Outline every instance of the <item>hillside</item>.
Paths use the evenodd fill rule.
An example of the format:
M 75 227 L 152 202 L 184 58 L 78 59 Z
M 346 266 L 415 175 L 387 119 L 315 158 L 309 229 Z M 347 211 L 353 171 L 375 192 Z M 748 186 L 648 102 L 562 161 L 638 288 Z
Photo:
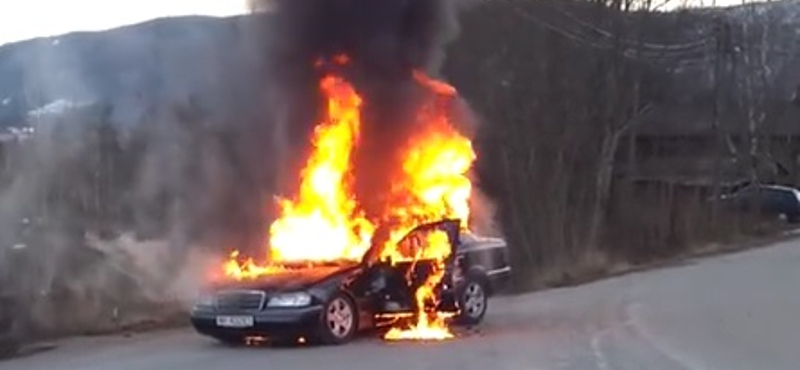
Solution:
M 253 15 L 227 18 L 185 17 L 162 19 L 103 32 L 70 34 L 58 37 L 43 38 L 0 46 L 0 127 L 23 124 L 29 112 L 55 103 L 70 104 L 105 103 L 112 105 L 114 121 L 123 124 L 140 122 L 149 114 L 169 104 L 190 100 L 214 114 L 251 108 L 256 102 L 247 100 L 257 95 L 265 50 L 263 38 L 256 38 Z M 666 100 L 700 100 L 708 93 L 713 63 L 710 57 L 714 34 L 711 20 L 722 18 L 738 24 L 750 24 L 750 32 L 769 49 L 766 55 L 775 85 L 770 88 L 772 98 L 791 98 L 800 83 L 800 69 L 790 67 L 800 62 L 797 37 L 800 32 L 800 4 L 791 0 L 748 7 L 686 11 L 647 17 L 646 40 L 651 43 L 689 46 L 679 50 L 647 48 L 642 56 L 657 68 L 670 71 L 675 77 L 663 83 Z M 553 25 L 559 25 L 565 39 L 572 37 L 595 44 L 603 38 L 602 28 L 584 20 L 596 15 L 591 9 L 579 4 L 541 2 L 533 5 L 531 23 L 548 20 L 537 28 L 543 32 Z M 450 76 L 457 85 L 471 83 L 466 76 Z M 760 40 L 759 25 L 770 24 L 764 40 Z M 628 19 L 632 27 L 642 20 L 635 16 Z M 740 37 L 741 29 L 733 29 L 733 38 Z M 460 45 L 469 44 L 470 40 L 460 40 Z
M 0 126 L 17 125 L 24 122 L 28 112 L 59 101 L 80 105 L 90 103 L 109 103 L 113 106 L 115 122 L 123 123 L 137 122 L 150 110 L 173 101 L 185 101 L 191 97 L 208 106 L 230 109 L 236 96 L 253 93 L 247 89 L 253 88 L 250 78 L 256 73 L 263 56 L 258 53 L 259 47 L 252 39 L 247 17 L 226 18 L 183 17 L 157 20 L 137 25 L 96 33 L 74 33 L 58 37 L 44 38 L 10 44 L 0 47 Z

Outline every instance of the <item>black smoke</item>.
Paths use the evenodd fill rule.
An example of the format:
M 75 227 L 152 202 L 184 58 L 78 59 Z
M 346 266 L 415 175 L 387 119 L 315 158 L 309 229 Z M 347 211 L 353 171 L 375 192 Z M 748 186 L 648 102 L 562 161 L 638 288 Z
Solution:
M 414 117 L 422 100 L 429 98 L 427 91 L 414 82 L 412 71 L 419 70 L 435 76 L 443 59 L 445 45 L 457 36 L 456 7 L 454 0 L 264 0 L 255 4 L 272 10 L 275 16 L 270 18 L 273 24 L 267 28 L 272 45 L 269 51 L 268 75 L 274 77 L 269 84 L 275 104 L 282 107 L 286 113 L 276 121 L 286 135 L 285 141 L 290 143 L 284 156 L 291 165 L 285 167 L 279 188 L 288 193 L 295 191 L 301 165 L 295 158 L 305 158 L 311 131 L 320 118 L 321 98 L 318 93 L 318 82 L 325 74 L 336 73 L 351 82 L 363 99 L 361 138 L 354 157 L 355 193 L 367 213 L 373 216 L 381 212 L 385 195 L 391 184 L 392 172 L 400 168 L 399 152 L 417 127 Z M 350 61 L 345 65 L 329 63 L 320 68 L 318 61 L 331 59 L 338 55 L 346 55 Z

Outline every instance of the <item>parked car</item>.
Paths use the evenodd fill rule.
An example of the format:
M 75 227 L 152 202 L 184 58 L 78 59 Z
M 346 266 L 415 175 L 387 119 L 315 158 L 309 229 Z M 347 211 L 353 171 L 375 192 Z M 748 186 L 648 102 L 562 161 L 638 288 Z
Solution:
M 360 262 L 336 262 L 297 266 L 286 266 L 285 271 L 268 275 L 256 280 L 229 283 L 212 288 L 199 298 L 191 313 L 191 321 L 196 331 L 225 343 L 237 344 L 249 337 L 266 337 L 272 340 L 286 342 L 302 337 L 328 344 L 339 344 L 349 341 L 358 333 L 368 329 L 386 327 L 395 324 L 415 311 L 414 293 L 431 271 L 432 261 L 390 262 L 379 259 L 379 242 L 374 244 Z M 438 310 L 457 314 L 456 322 L 467 325 L 474 325 L 481 322 L 488 308 L 488 298 L 501 288 L 510 275 L 506 244 L 502 239 L 478 237 L 461 233 L 458 220 L 445 220 L 422 225 L 413 230 L 399 242 L 398 248 L 408 243 L 428 240 L 424 234 L 437 231 L 446 233 L 453 252 L 445 265 L 445 275 L 437 289 L 440 300 Z
M 728 205 L 736 210 L 746 212 L 754 212 L 763 216 L 774 217 L 783 217 L 790 223 L 800 223 L 800 191 L 794 188 L 776 185 L 749 185 L 729 194 L 726 194 L 721 197 L 722 204 Z

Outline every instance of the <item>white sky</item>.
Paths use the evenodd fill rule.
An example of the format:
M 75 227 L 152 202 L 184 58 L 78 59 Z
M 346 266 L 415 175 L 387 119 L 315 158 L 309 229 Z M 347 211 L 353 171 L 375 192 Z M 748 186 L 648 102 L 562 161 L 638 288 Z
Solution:
M 769 1 L 767 0 L 652 0 L 653 4 L 665 3 L 667 5 L 663 8 L 669 9 L 673 8 L 698 6 L 709 7 L 718 6 L 720 7 L 736 5 L 741 5 L 747 3 L 751 3 L 763 1 Z
M 137 23 L 155 18 L 168 16 L 195 15 L 227 16 L 244 13 L 247 8 L 247 0 L 0 0 L 0 44 L 44 36 L 52 36 L 75 31 L 97 31 Z
M 137 23 L 155 18 L 168 16 L 195 15 L 227 16 L 244 13 L 247 9 L 247 0 L 0 0 L 0 45 L 10 42 L 45 36 L 53 36 L 74 31 L 97 31 Z M 711 5 L 727 5 L 740 4 L 743 0 L 665 0 L 669 5 L 665 8 L 670 8 L 676 5 L 696 4 Z

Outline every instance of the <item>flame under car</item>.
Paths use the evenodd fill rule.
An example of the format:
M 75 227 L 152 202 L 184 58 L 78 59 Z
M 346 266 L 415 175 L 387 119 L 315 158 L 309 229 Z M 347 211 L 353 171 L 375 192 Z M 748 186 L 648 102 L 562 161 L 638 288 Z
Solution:
M 434 267 L 425 258 L 408 261 L 391 261 L 381 257 L 381 248 L 375 243 L 360 262 L 336 262 L 290 265 L 279 271 L 251 280 L 232 282 L 213 287 L 199 297 L 191 313 L 191 322 L 196 331 L 227 344 L 242 344 L 249 338 L 267 338 L 271 341 L 291 343 L 301 338 L 324 344 L 343 344 L 365 330 L 395 327 L 404 320 L 411 320 L 419 310 L 414 295 L 418 287 L 424 283 Z M 398 244 L 413 248 L 414 244 L 428 240 L 425 235 L 433 232 L 446 233 L 451 252 L 445 264 L 444 277 L 435 288 L 437 298 L 435 311 L 451 314 L 454 324 L 475 325 L 482 321 L 488 307 L 488 298 L 502 287 L 510 276 L 506 244 L 502 239 L 477 237 L 462 233 L 459 220 L 444 220 L 418 226 L 402 238 Z

